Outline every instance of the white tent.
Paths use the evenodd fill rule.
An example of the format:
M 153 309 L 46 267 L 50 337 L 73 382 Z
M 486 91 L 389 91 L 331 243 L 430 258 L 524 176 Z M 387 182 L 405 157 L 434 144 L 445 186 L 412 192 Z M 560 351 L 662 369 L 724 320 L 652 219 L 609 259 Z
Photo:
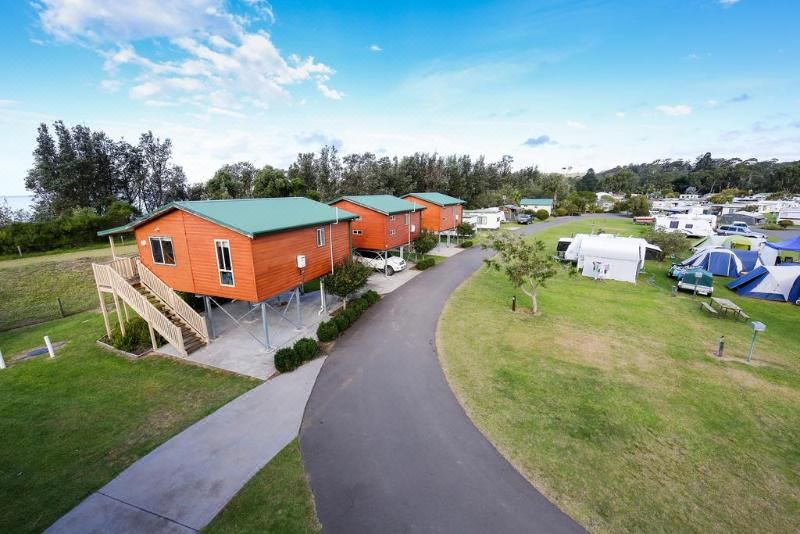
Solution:
M 597 279 L 608 279 L 636 283 L 638 273 L 645 260 L 639 243 L 633 238 L 623 238 L 611 239 L 599 236 L 591 236 L 582 239 L 577 266 L 581 271 L 583 275 Z
M 595 235 L 589 234 L 576 234 L 574 238 L 563 238 L 559 240 L 558 251 L 564 250 L 563 259 L 569 261 L 578 261 L 583 252 L 582 249 L 587 240 L 602 240 L 597 243 L 624 243 L 628 246 L 638 248 L 639 254 L 639 262 L 638 267 L 640 271 L 644 268 L 646 259 L 653 259 L 658 258 L 662 255 L 662 251 L 658 246 L 650 244 L 643 238 L 629 237 L 622 237 L 611 234 L 604 233 Z M 612 249 L 615 245 L 609 245 Z M 577 266 L 581 269 L 581 264 Z

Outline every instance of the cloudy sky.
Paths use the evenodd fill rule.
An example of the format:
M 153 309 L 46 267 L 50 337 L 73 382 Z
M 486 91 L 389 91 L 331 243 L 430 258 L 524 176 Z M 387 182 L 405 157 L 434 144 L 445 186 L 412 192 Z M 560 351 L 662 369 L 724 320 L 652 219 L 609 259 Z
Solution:
M 403 154 L 418 151 L 483 154 L 492 159 L 510 153 L 518 165 L 537 164 L 544 170 L 606 168 L 621 163 L 669 157 L 693 158 L 706 150 L 719 156 L 800 159 L 800 8 L 798 0 L 588 0 L 343 2 L 234 0 L 35 0 L 4 3 L 0 30 L 0 194 L 23 194 L 37 123 L 62 119 L 134 141 L 146 129 L 174 141 L 176 162 L 184 166 L 191 181 L 206 180 L 222 163 L 248 159 L 257 164 L 288 165 L 299 151 L 314 151 L 323 143 L 336 143 L 344 152 L 371 151 L 381 154 Z

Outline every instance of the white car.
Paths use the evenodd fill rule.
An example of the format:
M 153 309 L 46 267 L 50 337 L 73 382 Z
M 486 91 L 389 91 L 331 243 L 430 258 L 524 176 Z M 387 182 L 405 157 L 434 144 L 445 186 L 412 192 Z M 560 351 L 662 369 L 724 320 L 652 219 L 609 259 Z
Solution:
M 759 238 L 763 239 L 767 236 L 761 233 L 753 231 L 745 224 L 745 225 L 735 223 L 730 225 L 722 225 L 718 227 L 717 234 L 720 235 L 734 236 L 736 235 L 751 238 Z
M 381 272 L 385 272 L 388 276 L 392 276 L 396 272 L 404 270 L 407 265 L 404 260 L 396 256 L 388 256 L 388 258 L 384 255 L 376 252 L 363 250 L 354 252 L 355 259 L 365 265 Z

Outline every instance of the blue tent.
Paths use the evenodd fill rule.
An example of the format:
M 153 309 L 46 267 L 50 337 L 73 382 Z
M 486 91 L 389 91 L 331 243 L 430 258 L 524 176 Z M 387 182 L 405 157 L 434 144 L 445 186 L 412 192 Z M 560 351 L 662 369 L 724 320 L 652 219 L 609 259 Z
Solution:
M 800 236 L 799 236 L 792 239 L 775 243 L 766 243 L 766 244 L 762 251 L 762 257 L 764 265 L 775 265 L 781 252 L 800 252 Z
M 710 247 L 701 250 L 671 269 L 670 275 L 677 277 L 680 272 L 692 267 L 699 267 L 719 276 L 738 277 L 741 273 L 749 271 L 756 267 L 761 265 L 758 252 L 753 251 L 735 250 L 723 247 Z
M 727 287 L 742 296 L 784 302 L 791 302 L 800 305 L 800 264 L 786 264 L 775 266 L 761 266 L 749 273 L 729 283 Z

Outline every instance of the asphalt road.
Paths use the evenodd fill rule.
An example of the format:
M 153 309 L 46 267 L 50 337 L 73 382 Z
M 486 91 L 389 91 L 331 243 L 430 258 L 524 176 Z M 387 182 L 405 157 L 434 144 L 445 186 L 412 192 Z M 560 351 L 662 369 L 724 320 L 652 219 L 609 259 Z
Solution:
M 435 331 L 442 308 L 453 290 L 481 266 L 488 252 L 477 248 L 458 254 L 390 294 L 372 308 L 342 336 L 321 371 L 309 401 L 301 429 L 301 449 L 320 520 L 326 533 L 446 532 L 455 533 L 583 532 L 583 528 L 547 500 L 499 454 L 468 418 L 446 382 L 436 353 Z M 526 233 L 539 231 L 572 219 L 563 218 L 525 228 Z

